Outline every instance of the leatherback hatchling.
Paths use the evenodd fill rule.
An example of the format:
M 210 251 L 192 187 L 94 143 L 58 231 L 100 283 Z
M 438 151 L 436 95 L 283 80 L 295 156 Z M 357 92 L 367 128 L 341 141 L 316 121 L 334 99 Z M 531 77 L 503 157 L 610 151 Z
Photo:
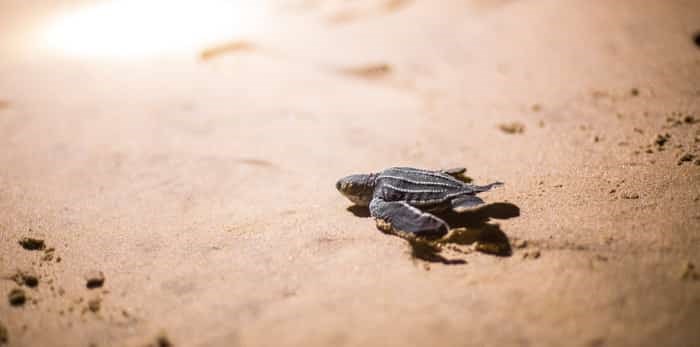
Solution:
M 393 167 L 378 173 L 350 175 L 340 179 L 336 184 L 336 188 L 353 203 L 360 206 L 368 206 L 372 217 L 390 224 L 394 230 L 413 234 L 420 236 L 441 236 L 449 232 L 449 224 L 432 213 L 451 209 L 457 212 L 465 212 L 485 202 L 475 194 L 487 191 L 494 187 L 502 185 L 501 181 L 482 186 L 468 184 L 457 178 L 467 170 L 462 168 L 434 171 L 404 167 Z

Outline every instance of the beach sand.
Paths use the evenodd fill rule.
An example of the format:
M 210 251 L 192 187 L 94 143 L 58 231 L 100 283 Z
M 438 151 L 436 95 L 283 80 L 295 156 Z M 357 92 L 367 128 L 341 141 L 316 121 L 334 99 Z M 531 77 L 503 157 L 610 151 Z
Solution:
M 169 57 L 120 60 L 55 57 L 24 47 L 26 27 L 42 21 L 58 4 L 0 1 L 0 22 L 7 26 L 0 42 L 0 333 L 3 326 L 10 346 L 259 346 L 695 346 L 700 340 L 700 72 L 700 48 L 692 39 L 700 30 L 700 1 L 537 1 L 304 1 L 271 3 L 263 34 L 237 38 Z M 437 169 L 465 166 L 476 184 L 505 181 L 505 187 L 481 195 L 487 202 L 509 207 L 506 217 L 487 207 L 464 222 L 461 241 L 450 242 L 438 256 L 416 259 L 407 240 L 378 231 L 373 220 L 335 191 L 335 181 L 344 175 L 377 171 L 393 165 Z M 24 236 L 44 240 L 44 250 L 27 250 L 18 243 Z M 13 306 L 7 297 L 14 288 L 23 290 L 27 302 Z M 25 271 L 38 277 L 37 287 L 17 284 Z

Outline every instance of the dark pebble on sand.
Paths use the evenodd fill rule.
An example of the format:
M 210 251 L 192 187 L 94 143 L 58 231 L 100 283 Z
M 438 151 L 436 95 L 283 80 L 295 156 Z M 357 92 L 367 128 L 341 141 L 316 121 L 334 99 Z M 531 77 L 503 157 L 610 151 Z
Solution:
M 524 133 L 525 129 L 525 125 L 519 122 L 513 122 L 511 123 L 505 123 L 501 124 L 498 126 L 500 130 L 508 134 L 520 134 Z
M 12 289 L 8 295 L 8 299 L 9 303 L 13 306 L 19 306 L 23 305 L 26 301 L 27 299 L 24 290 L 17 288 L 13 289 Z
M 168 337 L 164 335 L 162 335 L 157 338 L 156 343 L 157 347 L 171 347 L 173 346 Z
M 621 197 L 624 199 L 629 199 L 633 200 L 635 199 L 639 199 L 639 194 L 635 193 L 623 193 Z
M 685 162 L 690 162 L 694 160 L 696 156 L 694 154 L 690 153 L 684 153 L 679 159 L 677 164 L 680 165 L 681 165 Z
M 522 258 L 525 259 L 537 259 L 541 256 L 541 252 L 538 250 L 534 250 L 532 251 L 531 251 L 523 253 Z
M 86 274 L 85 279 L 86 277 L 86 287 L 90 289 L 98 288 L 103 286 L 105 279 L 105 278 L 104 274 L 100 271 L 90 271 L 90 272 Z
M 23 277 L 24 284 L 28 286 L 28 287 L 32 287 L 32 288 L 37 286 L 39 281 L 38 282 L 38 277 L 32 274 L 25 274 Z
M 681 279 L 686 280 L 691 280 L 695 281 L 700 280 L 700 273 L 697 272 L 696 269 L 695 265 L 691 262 L 686 262 L 683 266 L 683 270 L 681 274 Z
M 25 285 L 32 288 L 37 286 L 39 282 L 38 275 L 32 271 L 24 270 L 26 271 L 20 271 L 15 275 L 13 277 L 16 283 L 20 285 Z
M 0 321 L 0 345 L 3 345 L 8 343 L 9 341 L 9 334 L 7 329 Z
M 520 249 L 527 247 L 527 241 L 525 240 L 516 240 L 514 243 L 514 247 Z
M 144 347 L 172 347 L 173 345 L 170 340 L 165 334 L 161 332 L 156 338 L 154 342 L 149 343 Z
M 46 247 L 45 246 L 44 240 L 32 238 L 30 237 L 25 237 L 21 239 L 18 242 L 24 249 L 29 250 L 42 250 Z
M 671 136 L 671 135 L 667 133 L 665 134 L 657 134 L 655 140 L 654 138 L 654 143 L 659 147 L 661 147 L 665 145 L 667 143 Z
M 488 254 L 499 255 L 508 255 L 511 251 L 509 246 L 507 243 L 491 242 L 476 242 L 474 249 L 479 252 Z
M 88 304 L 88 308 L 91 312 L 95 313 L 99 311 L 101 307 L 101 300 L 100 298 L 96 298 L 88 301 L 87 306 Z
M 45 250 L 44 251 L 44 255 L 42 258 L 43 261 L 51 262 L 54 258 L 54 255 L 55 249 L 53 248 L 49 248 Z

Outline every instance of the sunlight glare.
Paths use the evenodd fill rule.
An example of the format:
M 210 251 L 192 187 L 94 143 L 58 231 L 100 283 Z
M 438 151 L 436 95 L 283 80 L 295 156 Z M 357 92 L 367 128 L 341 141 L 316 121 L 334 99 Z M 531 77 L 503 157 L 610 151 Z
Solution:
M 105 2 L 75 9 L 55 18 L 50 24 L 45 32 L 45 41 L 49 48 L 63 54 L 78 57 L 137 58 L 183 53 L 190 53 L 205 46 L 243 37 L 252 34 L 262 25 L 263 15 L 263 1 L 247 0 L 212 1 L 164 1 L 160 0 L 144 1 L 123 0 Z

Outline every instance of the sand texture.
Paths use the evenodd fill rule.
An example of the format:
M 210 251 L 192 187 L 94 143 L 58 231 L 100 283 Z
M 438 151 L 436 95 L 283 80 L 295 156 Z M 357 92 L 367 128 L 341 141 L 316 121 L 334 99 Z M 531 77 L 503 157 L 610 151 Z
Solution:
M 0 98 L 0 344 L 11 346 L 648 346 L 697 346 L 700 342 L 700 102 L 700 47 L 692 40 L 700 30 L 700 1 L 471 0 L 467 1 L 273 1 L 266 33 L 215 44 L 180 56 L 124 61 L 60 58 L 21 49 L 24 27 L 51 13 L 54 3 L 0 1 Z M 393 165 L 438 169 L 464 166 L 475 183 L 506 182 L 504 187 L 481 195 L 490 205 L 466 216 L 453 216 L 457 230 L 439 245 L 409 241 L 378 231 L 374 221 L 335 191 L 335 181 L 346 174 L 376 171 Z

